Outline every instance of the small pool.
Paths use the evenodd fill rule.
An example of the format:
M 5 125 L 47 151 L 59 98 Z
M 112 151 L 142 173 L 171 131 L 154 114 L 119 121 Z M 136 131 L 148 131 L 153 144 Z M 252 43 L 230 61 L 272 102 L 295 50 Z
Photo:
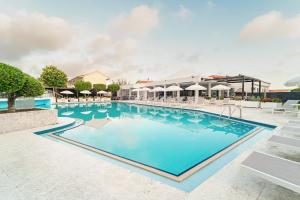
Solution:
M 51 108 L 51 99 L 49 98 L 37 98 L 33 101 L 35 102 L 35 107 L 40 108 Z M 0 110 L 3 109 L 7 109 L 8 106 L 7 101 L 6 99 L 0 99 Z M 16 101 L 23 101 L 18 99 L 17 99 Z
M 79 118 L 85 121 L 85 125 L 64 132 L 56 133 L 56 137 L 63 139 L 72 143 L 89 149 L 120 160 L 147 170 L 175 180 L 180 181 L 189 176 L 192 169 L 204 167 L 203 163 L 210 162 L 221 156 L 223 151 L 237 144 L 245 138 L 258 131 L 261 127 L 256 124 L 242 121 L 223 118 L 216 115 L 197 111 L 178 109 L 121 103 L 114 103 L 104 104 L 97 103 L 81 104 L 56 105 L 59 116 L 75 118 Z

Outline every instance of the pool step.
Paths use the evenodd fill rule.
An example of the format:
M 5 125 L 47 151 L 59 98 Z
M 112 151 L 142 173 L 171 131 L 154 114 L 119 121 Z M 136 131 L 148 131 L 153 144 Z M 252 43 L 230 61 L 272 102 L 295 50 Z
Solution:
M 77 127 L 85 123 L 84 122 L 84 121 L 80 119 L 76 119 L 74 122 L 64 125 L 57 127 L 52 128 L 43 130 L 41 131 L 34 132 L 34 134 L 41 135 L 45 134 L 49 134 L 51 133 L 53 134 L 69 130 Z

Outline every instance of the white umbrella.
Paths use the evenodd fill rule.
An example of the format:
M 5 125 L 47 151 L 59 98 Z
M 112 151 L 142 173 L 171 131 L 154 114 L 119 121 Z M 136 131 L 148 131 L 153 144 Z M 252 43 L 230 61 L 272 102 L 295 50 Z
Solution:
M 69 94 L 75 94 L 73 92 L 66 90 L 63 91 L 59 93 L 64 94 L 68 95 L 67 96 L 67 99 Z
M 165 91 L 165 89 L 161 87 L 156 87 L 154 88 L 153 88 L 152 92 L 154 92 L 154 99 L 156 99 L 156 92 L 160 92 Z
M 64 94 L 70 95 L 68 94 L 75 94 L 73 92 L 66 90 L 63 91 L 59 93 Z
M 85 95 L 85 99 L 86 98 L 86 94 L 89 94 L 87 95 L 91 94 L 91 92 L 87 90 L 84 90 L 80 92 L 80 93 Z
M 156 92 L 161 92 L 165 90 L 164 88 L 160 87 L 156 87 L 151 91 Z
M 102 90 L 98 92 L 96 93 L 98 94 L 107 94 L 107 92 Z
M 229 95 L 229 91 L 231 88 L 227 86 L 223 85 L 217 85 L 213 87 L 212 86 L 211 90 L 216 90 L 220 91 L 224 90 L 228 91 L 228 95 Z M 220 94 L 219 92 L 219 96 L 220 98 Z
M 300 88 L 300 76 L 298 76 L 296 77 L 291 79 L 287 81 L 284 85 L 289 87 L 298 86 L 296 87 Z
M 206 90 L 208 89 L 198 84 L 193 84 L 195 85 L 192 85 L 186 88 L 185 90 Z
M 223 85 L 217 85 L 213 87 L 212 86 L 211 90 L 230 90 L 231 88 L 227 86 Z
M 170 87 L 166 88 L 166 91 L 180 91 L 184 89 L 180 88 L 182 87 L 176 86 L 172 85 L 174 86 L 168 86 Z
M 195 84 L 190 86 L 185 89 L 186 90 L 194 90 L 195 92 L 195 103 L 197 103 L 198 102 L 199 90 L 206 90 L 208 89 L 202 86 L 197 83 Z
M 140 91 L 151 91 L 151 89 L 144 87 L 145 88 L 140 88 Z
M 79 93 L 83 94 L 91 94 L 91 92 L 87 90 L 84 90 Z

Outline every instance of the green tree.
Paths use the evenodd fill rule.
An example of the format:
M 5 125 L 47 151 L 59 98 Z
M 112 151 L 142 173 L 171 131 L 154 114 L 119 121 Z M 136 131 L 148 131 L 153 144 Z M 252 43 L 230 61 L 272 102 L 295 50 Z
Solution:
M 93 86 L 93 90 L 94 88 L 96 92 L 97 90 L 97 92 L 102 90 L 106 90 L 106 85 L 104 84 L 94 84 Z
M 92 84 L 90 82 L 86 82 L 81 80 L 79 80 L 75 82 L 74 86 L 77 93 L 77 98 L 79 98 L 79 92 L 85 90 L 91 90 L 92 88 Z
M 300 92 L 300 88 L 295 88 L 297 89 L 293 89 L 292 92 Z
M 116 93 L 119 89 L 120 91 L 120 85 L 116 83 L 114 83 L 109 85 L 108 84 L 107 90 L 111 92 L 113 96 L 116 96 Z
M 67 76 L 64 72 L 60 70 L 55 66 L 50 65 L 43 68 L 42 75 L 41 73 L 40 79 L 44 85 L 44 86 L 53 88 L 54 93 L 56 101 L 57 103 L 57 89 L 60 88 L 65 87 L 67 82 Z
M 22 72 L 22 71 L 15 67 L 2 63 L 0 63 L 0 92 L 2 92 L 6 94 L 8 99 L 8 109 L 11 113 L 15 111 L 15 99 L 22 96 L 29 97 L 33 97 L 41 95 L 44 93 L 44 89 L 42 85 L 39 81 L 28 75 Z

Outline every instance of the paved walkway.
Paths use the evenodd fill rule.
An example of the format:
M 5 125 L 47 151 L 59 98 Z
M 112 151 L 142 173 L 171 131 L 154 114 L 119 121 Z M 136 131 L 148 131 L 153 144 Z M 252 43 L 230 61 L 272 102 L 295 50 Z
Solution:
M 86 200 L 101 199 L 105 200 L 116 199 L 135 199 L 139 200 L 146 199 L 170 199 L 174 200 L 179 199 L 195 199 L 218 200 L 225 199 L 232 200 L 236 199 L 243 200 L 279 200 L 283 199 L 287 200 L 300 199 L 300 195 L 278 186 L 265 181 L 249 174 L 240 167 L 240 163 L 252 151 L 250 149 L 242 154 L 190 193 L 186 193 L 177 189 L 159 182 L 141 174 L 133 172 L 127 169 L 101 159 L 92 156 L 74 147 L 39 136 L 32 134 L 32 130 L 22 131 L 4 134 L 0 135 L 0 200 L 57 200 L 61 199 L 66 200 Z M 255 119 L 272 122 L 278 124 L 284 123 L 286 119 L 279 115 L 273 116 L 270 114 L 265 114 L 261 117 L 262 111 L 253 109 L 244 113 L 244 117 L 248 119 Z M 257 143 L 253 148 L 260 150 L 269 150 L 275 152 L 281 152 L 280 148 L 267 145 L 265 139 Z M 206 111 L 214 111 L 214 107 L 207 107 Z M 298 156 L 300 152 L 288 152 Z

